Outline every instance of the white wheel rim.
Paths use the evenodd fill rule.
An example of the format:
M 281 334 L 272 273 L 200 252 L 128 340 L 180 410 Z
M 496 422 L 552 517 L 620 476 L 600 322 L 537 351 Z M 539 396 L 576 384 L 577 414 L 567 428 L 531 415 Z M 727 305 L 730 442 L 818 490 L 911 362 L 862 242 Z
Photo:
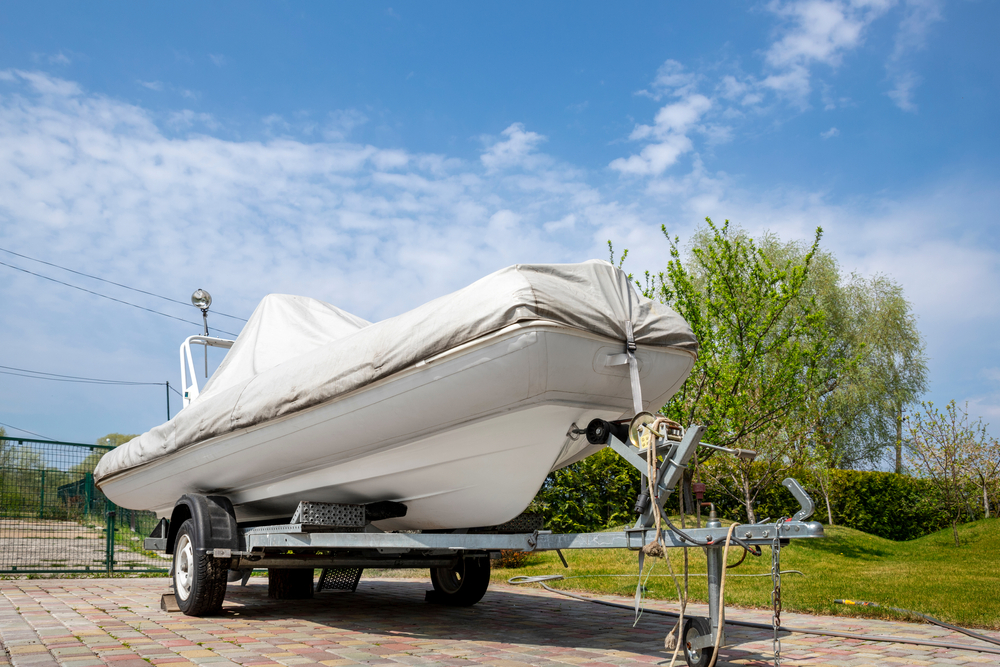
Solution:
M 455 568 L 440 568 L 438 580 L 444 592 L 450 594 L 455 594 L 461 589 L 465 572 L 464 562 L 460 562 Z
M 696 628 L 690 626 L 685 638 L 685 649 L 688 657 L 691 662 L 700 662 L 702 655 L 702 649 L 691 648 L 691 643 L 701 637 L 701 635 Z
M 182 534 L 178 539 L 175 549 L 174 568 L 175 595 L 186 601 L 190 595 L 194 575 L 194 556 L 193 545 L 188 535 Z

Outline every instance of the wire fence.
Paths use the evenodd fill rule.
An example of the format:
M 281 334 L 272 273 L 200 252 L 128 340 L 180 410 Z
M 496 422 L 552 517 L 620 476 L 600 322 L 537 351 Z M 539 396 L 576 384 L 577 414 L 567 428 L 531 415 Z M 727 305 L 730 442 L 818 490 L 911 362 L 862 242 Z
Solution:
M 159 554 L 142 550 L 143 538 L 149 535 L 157 521 L 154 512 L 121 509 L 109 501 L 94 483 L 93 470 L 102 455 L 114 447 L 21 438 L 0 437 L 0 573 L 79 573 L 112 574 L 116 572 L 165 572 L 170 562 Z

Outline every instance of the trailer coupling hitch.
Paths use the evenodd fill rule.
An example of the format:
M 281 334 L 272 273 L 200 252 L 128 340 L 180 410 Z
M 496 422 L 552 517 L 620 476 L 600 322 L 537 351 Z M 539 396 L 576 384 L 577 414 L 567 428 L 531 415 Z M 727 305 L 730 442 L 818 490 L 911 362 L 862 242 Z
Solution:
M 814 502 L 798 481 L 793 478 L 787 478 L 782 481 L 782 485 L 788 489 L 800 504 L 800 510 L 791 517 L 790 521 L 803 521 L 811 516 L 815 509 Z

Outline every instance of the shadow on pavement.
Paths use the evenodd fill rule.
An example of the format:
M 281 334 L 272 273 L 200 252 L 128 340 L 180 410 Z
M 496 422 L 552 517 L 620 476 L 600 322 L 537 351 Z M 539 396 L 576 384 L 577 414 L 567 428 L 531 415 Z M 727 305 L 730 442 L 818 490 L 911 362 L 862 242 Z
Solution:
M 673 619 L 645 614 L 634 628 L 631 612 L 550 595 L 491 588 L 482 601 L 473 607 L 453 608 L 424 602 L 424 593 L 432 588 L 430 582 L 362 580 L 356 593 L 319 593 L 312 600 L 284 601 L 268 599 L 266 581 L 252 582 L 246 587 L 230 585 L 223 614 L 254 621 L 292 620 L 365 633 L 380 633 L 415 639 L 528 645 L 557 648 L 562 656 L 567 649 L 629 652 L 662 660 L 671 657 L 663 648 L 664 635 L 673 627 Z M 770 635 L 757 630 L 727 628 L 728 644 L 768 640 Z M 723 652 L 723 657 L 746 659 L 766 659 L 759 652 L 741 650 L 738 645 Z M 590 653 L 593 662 L 600 662 L 602 657 Z

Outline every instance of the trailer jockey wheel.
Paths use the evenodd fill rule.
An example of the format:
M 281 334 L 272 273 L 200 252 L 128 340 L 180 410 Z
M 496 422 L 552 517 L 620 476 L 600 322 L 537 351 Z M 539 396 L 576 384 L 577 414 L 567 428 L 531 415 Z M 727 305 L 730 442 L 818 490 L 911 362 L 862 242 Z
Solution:
M 686 661 L 689 667 L 707 667 L 711 662 L 713 647 L 709 646 L 701 648 L 692 648 L 691 644 L 697 639 L 712 635 L 711 625 L 708 619 L 703 617 L 691 617 L 685 620 L 684 638 L 685 642 L 683 647 Z
M 431 568 L 431 579 L 434 589 L 434 595 L 428 598 L 432 601 L 452 606 L 470 606 L 482 599 L 488 587 L 490 579 L 490 561 L 488 557 L 478 557 L 474 558 L 460 558 L 454 567 Z
M 226 591 L 228 562 L 209 557 L 204 551 L 199 551 L 194 521 L 188 518 L 179 529 L 174 546 L 173 565 L 173 578 L 175 598 L 178 606 L 183 613 L 190 616 L 203 616 L 215 613 L 221 609 Z

